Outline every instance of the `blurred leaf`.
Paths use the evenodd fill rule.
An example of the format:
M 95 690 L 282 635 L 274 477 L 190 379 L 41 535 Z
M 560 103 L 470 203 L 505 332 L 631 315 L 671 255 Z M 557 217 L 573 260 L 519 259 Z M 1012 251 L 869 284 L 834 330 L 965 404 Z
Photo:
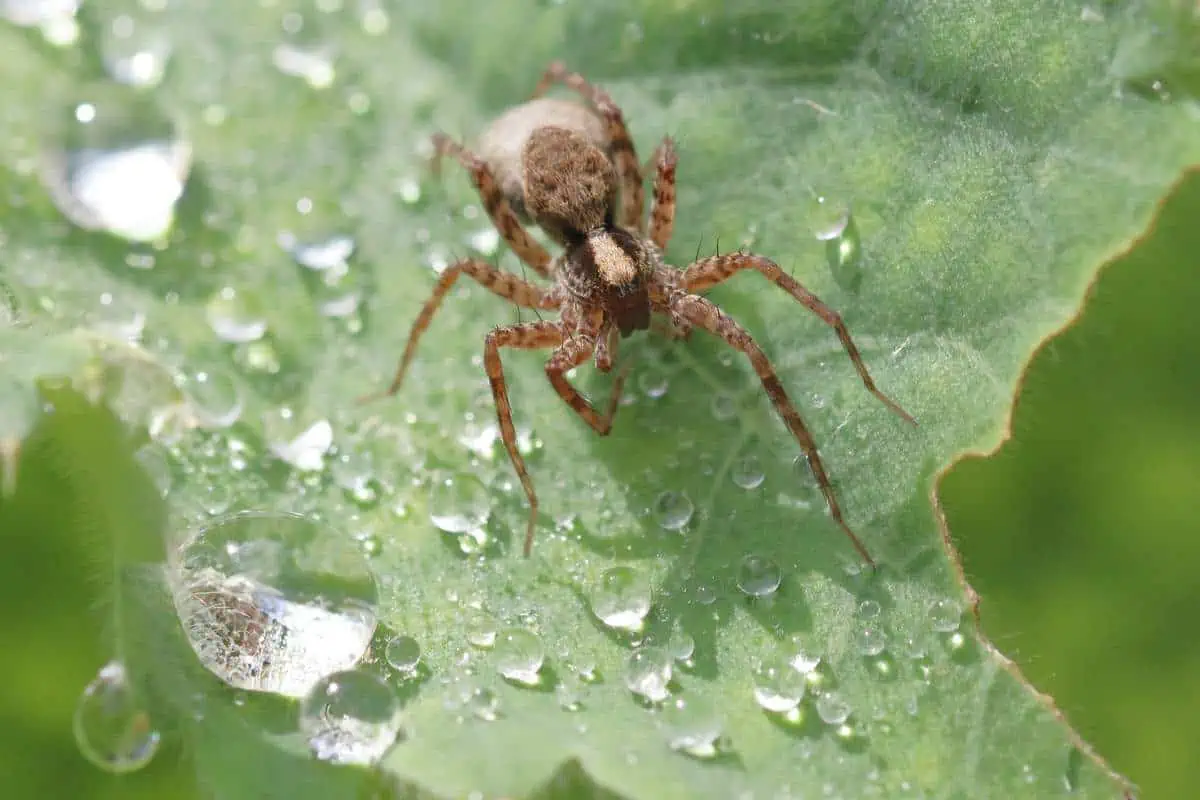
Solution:
M 1072 783 L 1083 796 L 1120 794 L 1126 786 L 1097 759 L 1072 755 L 1084 744 L 969 626 L 955 626 L 967 599 L 929 503 L 935 473 L 959 452 L 993 447 L 1003 432 L 1014 385 L 1033 346 L 1072 315 L 1097 268 L 1147 226 L 1159 198 L 1200 153 L 1191 104 L 1115 90 L 1112 54 L 1146 23 L 1114 7 L 1080 13 L 1049 2 L 678 4 L 615 1 L 587 4 L 442 2 L 438 4 L 178 4 L 153 12 L 131 2 L 85 6 L 79 45 L 55 49 L 32 31 L 3 28 L 6 141 L 0 143 L 6 196 L 4 273 L 18 309 L 42 333 L 83 328 L 143 346 L 105 348 L 99 388 L 131 430 L 170 500 L 169 552 L 209 516 L 250 507 L 315 515 L 363 545 L 379 582 L 382 625 L 421 643 L 423 678 L 401 682 L 407 733 L 372 778 L 440 796 L 575 793 L 586 779 L 624 796 L 832 793 L 1026 796 Z M 399 398 L 362 409 L 351 398 L 384 384 L 438 267 L 475 249 L 491 256 L 495 242 L 464 175 L 429 178 L 421 151 L 434 129 L 469 138 L 496 112 L 524 98 L 546 62 L 560 56 L 610 90 L 623 107 L 642 155 L 668 132 L 680 141 L 679 219 L 669 258 L 682 266 L 698 251 L 746 245 L 775 258 L 844 315 L 880 385 L 923 423 L 913 431 L 865 393 L 828 328 L 754 276 L 740 277 L 710 295 L 758 336 L 812 427 L 851 521 L 884 568 L 864 574 L 745 365 L 702 336 L 680 346 L 646 336 L 622 350 L 637 365 L 612 437 L 595 438 L 546 387 L 533 354 L 506 355 L 510 389 L 545 514 L 532 560 L 519 558 L 524 500 L 496 438 L 478 349 L 488 326 L 513 321 L 513 312 L 474 286 L 456 290 L 439 315 Z M 205 786 L 220 796 L 322 796 L 355 771 L 296 760 L 275 736 L 287 710 L 238 709 L 167 634 L 152 634 L 167 604 L 151 592 L 131 616 L 130 652 L 180 720 Z M 537 633 L 546 658 L 536 689 L 503 681 L 504 640 L 488 652 L 467 641 L 481 614 Z M 654 593 L 645 630 L 631 638 L 597 620 L 606 574 L 629 565 Z M 795 720 L 762 711 L 753 694 L 764 670 L 803 653 L 823 658 Z M 665 708 L 644 709 L 625 686 L 632 647 L 661 647 L 681 655 Z M 482 535 L 441 535 L 429 519 L 487 514 Z M 819 239 L 831 210 L 854 218 L 836 249 Z M 487 487 L 478 498 L 447 499 L 445 476 Z M 579 382 L 594 395 L 609 385 L 589 372 Z

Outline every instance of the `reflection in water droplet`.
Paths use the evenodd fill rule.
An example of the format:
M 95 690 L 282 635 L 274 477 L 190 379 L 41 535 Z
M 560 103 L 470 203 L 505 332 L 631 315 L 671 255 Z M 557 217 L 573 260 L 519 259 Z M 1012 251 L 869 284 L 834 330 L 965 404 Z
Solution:
M 731 477 L 734 483 L 744 489 L 750 490 L 759 487 L 765 479 L 765 475 L 758 457 L 753 455 L 748 455 L 738 460 L 733 466 L 731 473 Z
M 928 613 L 931 624 L 935 631 L 943 633 L 955 632 L 959 627 L 961 616 L 961 608 L 956 602 L 949 598 L 939 598 L 930 603 Z
M 886 636 L 880 628 L 873 626 L 868 626 L 861 629 L 858 633 L 858 648 L 860 653 L 864 656 L 874 656 L 883 652 L 886 647 Z
M 640 631 L 651 606 L 651 586 L 648 578 L 640 571 L 628 566 L 618 566 L 608 570 L 601 576 L 600 583 L 591 596 L 592 612 L 608 627 L 633 632 Z
M 764 597 L 773 594 L 780 586 L 782 579 L 782 571 L 776 563 L 767 558 L 751 554 L 743 558 L 737 577 L 737 586 L 745 594 L 752 597 Z
M 670 696 L 669 684 L 673 673 L 671 656 L 662 648 L 654 646 L 646 646 L 634 652 L 628 661 L 625 676 L 625 682 L 628 689 L 652 703 L 658 703 Z
M 354 666 L 366 652 L 376 626 L 377 589 L 366 559 L 353 539 L 314 519 L 282 513 L 244 512 L 217 520 L 193 533 L 184 545 L 171 570 L 176 608 L 190 643 L 205 667 L 233 687 L 302 698 L 322 676 Z
M 104 97 L 75 105 L 63 137 L 43 153 L 42 178 L 58 209 L 75 224 L 89 230 L 103 230 L 132 241 L 147 242 L 161 239 L 173 224 L 175 204 L 182 195 L 191 165 L 191 147 L 157 109 L 143 99 L 109 96 L 101 92 Z
M 821 241 L 829 241 L 842 236 L 850 218 L 850 210 L 847 205 L 836 200 L 818 194 L 812 199 L 809 211 L 810 227 L 815 237 Z
M 402 673 L 415 673 L 421 658 L 421 650 L 420 645 L 415 638 L 402 634 L 391 637 L 388 641 L 385 648 L 385 659 L 392 668 Z
M 532 632 L 522 628 L 512 628 L 498 633 L 494 654 L 497 671 L 505 678 L 521 684 L 533 686 L 540 683 L 540 672 L 546 654 L 540 639 Z
M 212 296 L 206 306 L 206 318 L 210 327 L 219 339 L 226 342 L 237 343 L 253 342 L 263 337 L 267 329 L 264 304 L 257 294 L 239 291 L 227 285 Z
M 854 292 L 861 284 L 863 273 L 863 251 L 860 233 L 853 217 L 848 215 L 846 224 L 841 234 L 825 242 L 826 261 L 834 278 L 841 287 Z
M 804 674 L 814 673 L 820 664 L 822 659 L 821 655 L 816 655 L 802 651 L 797 651 L 790 659 L 791 666 L 797 671 Z
M 232 425 L 239 419 L 242 409 L 242 401 L 238 387 L 231 375 L 222 371 L 202 370 L 181 377 L 178 382 L 193 411 L 202 424 L 214 428 L 224 428 Z
M 851 712 L 851 707 L 837 690 L 830 690 L 822 693 L 817 697 L 816 704 L 817 713 L 826 724 L 833 725 L 841 725 L 847 720 Z
M 300 705 L 300 726 L 316 758 L 338 764 L 370 765 L 379 760 L 393 744 L 401 727 L 401 704 L 389 685 L 376 675 L 359 669 L 332 673 L 317 681 Z
M 124 665 L 117 661 L 111 661 L 99 670 L 98 674 L 85 688 L 76 705 L 73 720 L 73 730 L 77 746 L 82 754 L 97 767 L 112 773 L 125 773 L 139 770 L 151 761 L 160 744 L 160 734 L 153 728 L 149 717 L 138 701 L 137 694 L 129 680 Z
M 464 473 L 450 474 L 440 472 L 433 477 L 429 505 L 430 519 L 435 526 L 446 533 L 461 534 L 480 528 L 489 518 L 491 509 L 491 499 L 487 489 L 479 479 L 473 475 Z
M 278 458 L 298 470 L 308 472 L 318 472 L 324 469 L 324 456 L 332 445 L 333 439 L 332 428 L 328 420 L 322 419 L 305 426 L 299 417 L 288 407 L 280 407 L 263 415 L 264 430 L 270 450 Z
M 673 491 L 665 491 L 660 494 L 656 500 L 653 510 L 654 517 L 659 526 L 667 530 L 682 530 L 691 519 L 694 512 L 693 502 L 685 492 Z
M 681 698 L 667 705 L 662 711 L 661 720 L 670 748 L 694 757 L 703 759 L 712 758 L 718 754 L 718 743 L 723 730 L 723 724 L 719 715 L 703 701 L 696 698 L 685 700 Z
M 765 710 L 780 713 L 789 711 L 797 706 L 804 697 L 807 687 L 805 675 L 788 663 L 768 664 L 759 665 L 754 674 L 754 696 L 757 703 Z

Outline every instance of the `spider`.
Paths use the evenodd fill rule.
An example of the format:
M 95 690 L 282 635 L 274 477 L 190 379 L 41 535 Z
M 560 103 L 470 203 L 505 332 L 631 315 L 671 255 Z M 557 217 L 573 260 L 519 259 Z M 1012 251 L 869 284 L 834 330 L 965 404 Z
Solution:
M 544 367 L 547 378 L 560 397 L 599 435 L 609 435 L 626 371 L 618 372 L 603 412 L 567 381 L 566 373 L 591 358 L 601 371 L 611 372 L 619 339 L 650 327 L 652 315 L 666 316 L 675 338 L 687 338 L 695 327 L 712 333 L 746 356 L 781 418 L 802 449 L 832 515 L 867 564 L 876 563 L 845 520 L 811 434 L 786 393 L 769 359 L 745 328 L 700 294 L 744 270 L 756 270 L 822 319 L 836 333 L 866 388 L 895 413 L 914 425 L 916 420 L 876 387 L 841 317 L 765 256 L 741 252 L 698 259 L 682 270 L 667 265 L 662 257 L 674 230 L 677 157 L 672 137 L 664 137 L 646 167 L 654 169 L 653 197 L 648 223 L 644 218 L 643 174 L 620 109 L 606 92 L 557 61 L 548 67 L 528 101 L 505 112 L 479 138 L 478 155 L 441 133 L 433 136 L 435 169 L 443 156 L 453 156 L 469 174 L 495 227 L 518 257 L 552 286 L 531 283 L 479 259 L 467 258 L 445 268 L 413 324 L 394 378 L 386 391 L 363 397 L 364 401 L 393 395 L 399 390 L 422 335 L 449 290 L 463 274 L 521 308 L 559 312 L 559 318 L 497 327 L 485 336 L 483 364 L 493 393 L 502 440 L 529 502 L 529 515 L 523 553 L 530 556 L 538 512 L 538 498 L 517 442 L 500 354 L 502 349 L 554 349 Z M 538 225 L 564 252 L 555 259 L 530 235 L 522 223 Z M 541 97 L 556 82 L 581 95 L 587 104 Z

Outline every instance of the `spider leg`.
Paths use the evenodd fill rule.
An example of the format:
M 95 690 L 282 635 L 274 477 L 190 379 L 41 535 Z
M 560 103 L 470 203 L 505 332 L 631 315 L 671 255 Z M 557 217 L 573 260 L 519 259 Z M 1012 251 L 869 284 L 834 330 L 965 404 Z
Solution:
M 593 85 L 579 73 L 570 72 L 562 62 L 556 61 L 549 65 L 531 95 L 535 98 L 545 93 L 553 83 L 561 83 L 584 97 L 603 118 L 614 160 L 622 182 L 621 226 L 645 232 L 645 223 L 643 219 L 644 201 L 643 177 L 634 145 L 624 121 L 622 111 L 606 91 Z
M 734 253 L 721 256 L 714 256 L 696 261 L 684 271 L 681 282 L 683 288 L 690 293 L 697 293 L 723 282 L 741 270 L 752 269 L 758 271 L 814 313 L 833 329 L 844 347 L 865 387 L 892 411 L 913 425 L 917 424 L 915 419 L 897 403 L 879 390 L 869 372 L 841 316 L 780 268 L 776 263 L 766 257 L 745 253 Z
M 538 511 L 538 502 L 535 489 L 524 460 L 518 449 L 516 433 L 512 419 L 512 412 L 499 351 L 502 346 L 517 349 L 542 349 L 560 345 L 563 341 L 562 323 L 557 321 L 541 321 L 495 328 L 485 338 L 484 367 L 492 389 L 502 441 L 524 490 L 530 506 L 528 525 L 524 546 L 524 554 L 527 558 L 531 552 Z
M 441 274 L 432 292 L 412 325 L 404 351 L 392 381 L 387 390 L 359 397 L 358 402 L 363 403 L 394 395 L 400 388 L 419 341 L 445 296 L 460 275 L 465 274 L 495 294 L 509 300 L 520 307 L 539 309 L 553 309 L 560 303 L 552 290 L 546 290 L 501 270 L 486 262 L 478 259 L 465 259 L 446 268 Z
M 673 318 L 680 319 L 713 333 L 746 355 L 778 413 L 806 455 L 812 473 L 827 503 L 831 515 L 866 562 L 874 567 L 875 563 L 863 544 L 846 522 L 812 436 L 789 398 L 768 358 L 746 330 L 711 302 L 697 295 L 676 291 L 668 297 L 668 310 Z
M 607 373 L 612 370 L 619 347 L 619 330 L 614 326 L 610 326 L 598 338 L 595 346 L 594 359 L 596 367 L 601 371 Z
M 551 278 L 551 256 L 524 228 L 511 207 L 486 162 L 444 134 L 438 133 L 432 138 L 435 150 L 434 165 L 439 164 L 442 156 L 451 155 L 467 170 L 479 193 L 486 211 L 497 230 L 519 258 L 545 278 Z
M 595 335 L 585 332 L 568 337 L 546 362 L 545 371 L 551 384 L 566 403 L 602 437 L 609 434 L 628 371 L 627 367 L 621 370 L 613 383 L 606 411 L 602 415 L 581 392 L 570 384 L 565 373 L 574 367 L 584 363 L 598 347 Z
M 660 250 L 666 250 L 673 231 L 676 206 L 676 196 L 675 181 L 677 161 L 673 140 L 667 135 L 656 151 L 657 163 L 650 218 L 649 235 L 651 239 Z

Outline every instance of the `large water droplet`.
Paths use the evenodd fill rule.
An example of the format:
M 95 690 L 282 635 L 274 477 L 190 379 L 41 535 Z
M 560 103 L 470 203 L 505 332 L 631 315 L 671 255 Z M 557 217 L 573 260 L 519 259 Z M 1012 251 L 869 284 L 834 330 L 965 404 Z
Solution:
M 751 554 L 743 558 L 737 576 L 737 586 L 745 594 L 752 597 L 764 597 L 773 594 L 779 587 L 782 581 L 782 571 L 774 561 L 764 557 Z
M 959 627 L 961 618 L 961 606 L 950 598 L 939 598 L 930 603 L 928 613 L 931 625 L 936 632 L 949 633 L 956 631 Z
M 430 518 L 434 525 L 442 531 L 453 534 L 462 534 L 479 528 L 489 519 L 491 508 L 491 499 L 487 489 L 479 479 L 473 475 L 461 473 L 455 474 L 437 473 L 433 479 L 429 506 Z
M 637 569 L 625 565 L 608 569 L 601 577 L 600 583 L 591 596 L 591 606 L 594 614 L 606 625 L 612 628 L 635 632 L 642 629 L 651 605 L 651 586 L 648 578 Z
M 792 710 L 803 700 L 807 687 L 805 674 L 797 670 L 789 663 L 764 663 L 754 672 L 754 696 L 757 703 L 765 710 L 780 713 Z
M 533 686 L 540 682 L 540 672 L 545 656 L 545 651 L 541 641 L 534 633 L 522 628 L 512 628 L 503 631 L 498 634 L 494 652 L 495 664 L 498 672 L 505 678 L 521 684 Z
M 258 295 L 251 292 L 241 292 L 230 286 L 226 286 L 212 296 L 206 306 L 206 318 L 210 327 L 219 339 L 226 342 L 237 343 L 253 342 L 262 338 L 267 330 L 267 324 L 264 300 Z
M 73 720 L 73 731 L 79 751 L 92 763 L 108 772 L 123 773 L 135 771 L 147 765 L 158 749 L 161 736 L 153 727 L 147 713 L 138 700 L 137 693 L 130 682 L 124 665 L 117 661 L 111 661 L 100 669 L 96 677 L 87 685 L 77 703 Z
M 282 513 L 243 512 L 216 521 L 194 533 L 184 545 L 174 571 L 176 607 L 191 645 L 207 669 L 236 688 L 303 697 L 321 677 L 355 666 L 367 650 L 376 626 L 377 587 L 364 555 L 353 539 L 314 519 Z
M 175 204 L 182 195 L 191 166 L 191 146 L 179 137 L 173 125 L 147 102 L 106 96 L 89 102 L 80 102 L 71 111 L 71 119 L 60 143 L 44 153 L 42 178 L 58 209 L 75 224 L 88 230 L 103 230 L 132 241 L 154 241 L 162 238 L 173 224 Z
M 420 662 L 421 656 L 421 650 L 419 642 L 413 637 L 401 634 L 390 638 L 385 647 L 385 659 L 390 666 L 401 673 L 410 674 L 415 672 Z
M 702 700 L 694 698 L 687 700 L 680 698 L 663 709 L 661 720 L 670 748 L 694 757 L 703 759 L 712 758 L 718 754 L 718 744 L 724 727 L 720 716 Z
M 670 655 L 665 649 L 655 646 L 646 646 L 634 652 L 627 663 L 625 681 L 627 689 L 652 703 L 660 703 L 670 696 L 669 684 L 673 674 L 673 661 Z
M 665 491 L 660 494 L 654 504 L 653 513 L 655 520 L 663 529 L 676 531 L 683 529 L 691 519 L 694 512 L 693 502 L 685 492 L 675 491 Z
M 371 765 L 380 759 L 393 744 L 401 727 L 401 704 L 389 685 L 376 675 L 359 669 L 332 673 L 316 682 L 301 704 L 300 713 L 300 726 L 316 758 L 340 764 Z
M 736 462 L 733 466 L 731 473 L 731 477 L 734 483 L 740 487 L 749 490 L 757 488 L 763 483 L 765 476 L 761 463 L 757 456 L 747 455 Z
M 838 691 L 830 690 L 821 693 L 816 700 L 816 709 L 819 716 L 827 725 L 841 725 L 847 720 L 851 712 L 851 707 Z

